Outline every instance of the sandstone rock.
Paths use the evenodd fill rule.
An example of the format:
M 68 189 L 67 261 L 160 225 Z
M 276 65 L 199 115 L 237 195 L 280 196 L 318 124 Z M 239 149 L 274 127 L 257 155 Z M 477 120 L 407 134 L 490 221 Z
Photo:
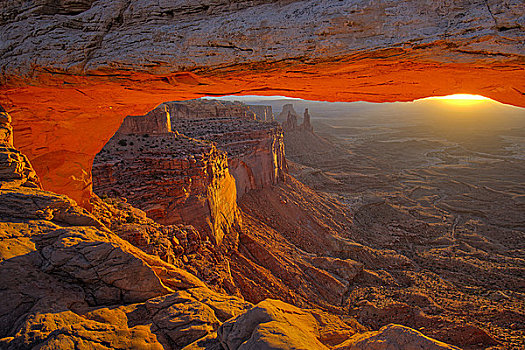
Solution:
M 39 188 L 41 187 L 39 179 L 28 158 L 17 150 L 13 148 L 0 146 L 0 161 L 3 165 L 0 171 L 0 188 L 7 188 L 15 186 L 22 186 L 26 187 Z
M 184 347 L 182 350 L 223 350 L 223 348 L 217 338 L 217 334 L 214 332 L 206 336 Z
M 308 110 L 308 108 L 306 108 L 304 112 L 303 122 L 301 125 L 301 129 L 308 132 L 313 132 L 313 126 L 311 125 L 310 116 Z
M 169 293 L 171 290 L 163 285 L 161 281 L 151 268 L 138 258 L 120 249 L 117 245 L 105 242 L 82 242 L 78 236 L 70 237 L 66 236 L 43 248 L 41 253 L 44 260 L 41 269 L 46 273 L 59 276 L 64 280 L 83 285 L 88 304 L 95 305 L 103 305 L 119 303 L 127 303 L 143 301 L 156 296 Z
M 90 1 L 78 7 L 69 1 L 52 2 L 53 6 L 42 6 L 42 1 L 8 2 L 0 10 L 3 38 L 0 49 L 0 64 L 3 78 L 0 101 L 15 117 L 16 143 L 32 161 L 45 189 L 69 195 L 84 207 L 88 207 L 91 194 L 91 167 L 94 156 L 119 127 L 124 116 L 144 114 L 163 101 L 195 98 L 207 95 L 240 94 L 284 95 L 316 100 L 345 101 L 395 101 L 462 92 L 478 93 L 507 103 L 525 106 L 523 95 L 523 63 L 523 5 L 521 0 L 456 2 L 434 1 L 431 5 L 418 1 L 364 3 L 356 0 L 333 3 L 310 0 L 279 2 L 217 1 L 168 3 L 145 0 L 131 4 L 124 1 Z
M 177 224 L 188 224 L 193 226 L 216 244 L 220 244 L 225 236 L 237 222 L 237 213 L 235 183 L 229 172 L 226 155 L 209 142 L 204 142 L 171 132 L 160 134 L 124 134 L 117 132 L 96 157 L 94 164 L 94 189 L 97 194 L 127 198 L 129 203 L 145 211 L 148 216 L 159 223 L 166 225 Z M 140 120 L 149 126 L 148 117 L 135 118 L 135 124 Z M 135 126 L 131 128 L 125 128 L 127 132 L 141 127 Z M 169 116 L 166 111 L 161 111 L 164 115 L 164 120 Z
M 126 308 L 128 324 L 132 326 L 143 325 L 148 325 L 153 332 L 158 336 L 160 342 L 170 348 L 178 349 L 200 340 L 212 343 L 217 342 L 213 336 L 223 320 L 240 314 L 251 307 L 251 305 L 233 297 L 224 296 L 213 292 L 206 288 L 197 288 L 178 292 L 165 296 L 152 299 L 143 304 L 134 305 Z
M 0 104 L 0 162 L 1 166 L 0 171 L 0 188 L 5 188 L 21 186 L 37 188 L 41 188 L 40 181 L 29 160 L 26 156 L 13 147 L 13 131 L 11 123 L 11 117 Z
M 106 225 L 109 229 L 120 237 L 149 254 L 157 256 L 169 263 L 180 266 L 180 257 L 185 251 L 189 253 L 190 249 L 186 241 L 182 247 L 178 237 L 184 237 L 188 235 L 188 230 L 194 231 L 195 229 L 191 226 L 175 225 L 161 225 L 146 216 L 145 212 L 137 208 L 135 208 L 125 201 L 117 198 L 106 198 L 102 200 L 95 196 L 91 202 L 93 205 L 93 215 Z M 199 240 L 194 243 L 198 244 Z
M 310 115 L 307 108 L 305 108 L 302 124 L 298 123 L 299 118 L 298 114 L 293 107 L 293 104 L 285 104 L 281 112 L 278 117 L 279 120 L 282 120 L 283 129 L 286 133 L 299 132 L 313 133 L 313 128 L 311 122 Z M 306 140 L 303 141 L 307 142 Z
M 363 264 L 349 259 L 343 259 L 327 257 L 315 257 L 310 260 L 314 266 L 321 268 L 337 276 L 346 281 L 351 282 L 363 269 Z
M 452 346 L 425 336 L 421 333 L 410 328 L 395 324 L 391 324 L 381 328 L 379 331 L 360 334 L 354 336 L 338 346 L 334 349 L 343 350 L 403 350 L 407 349 L 444 350 L 454 349 L 459 350 L 458 347 Z
M 108 229 L 112 219 L 124 220 L 132 216 L 140 228 L 160 229 L 146 218 L 143 212 L 121 205 L 94 203 L 94 215 L 82 210 L 69 198 L 36 188 L 14 186 L 8 189 L 0 189 L 1 204 L 0 211 L 0 298 L 5 301 L 0 307 L 0 345 L 6 349 L 45 348 L 149 348 L 186 349 L 219 348 L 219 342 L 241 348 L 285 348 L 324 349 L 338 345 L 362 328 L 355 321 L 346 323 L 334 316 L 318 310 L 305 310 L 274 300 L 266 301 L 253 308 L 241 299 L 212 292 L 193 275 L 144 252 L 118 237 Z M 332 261 L 326 257 L 316 258 L 298 247 L 310 250 L 326 248 L 325 244 L 338 246 L 343 239 L 318 243 L 317 247 L 308 247 L 316 241 L 312 237 L 295 248 L 275 232 L 250 219 L 246 236 L 254 242 L 251 248 L 244 242 L 244 252 L 258 259 L 300 293 L 315 288 L 311 295 L 320 295 L 331 303 L 339 302 L 346 287 L 341 281 L 352 276 L 353 262 Z M 185 229 L 173 233 L 182 247 L 189 248 L 197 236 L 194 230 Z M 260 279 L 274 290 L 288 292 L 293 297 L 294 291 L 282 287 L 278 278 Z M 289 206 L 282 214 L 300 220 L 306 217 Z M 328 272 L 332 263 L 348 269 L 337 276 Z M 314 197 L 313 193 L 296 192 L 287 199 L 296 203 L 300 195 Z M 331 296 L 315 282 L 328 283 L 336 296 Z M 309 221 L 319 228 L 322 221 L 331 219 L 317 214 L 316 221 Z M 345 254 L 366 251 L 363 247 L 351 249 L 347 247 Z M 324 271 L 309 263 L 307 257 L 320 266 L 329 266 Z M 321 211 L 331 210 L 326 207 L 311 205 Z M 284 201 L 279 197 L 272 196 L 271 201 Z M 288 186 L 300 186 L 291 180 Z M 253 262 L 239 267 L 255 266 Z
M 103 226 L 96 218 L 91 215 L 84 209 L 77 206 L 75 202 L 65 196 L 33 188 L 18 187 L 0 190 L 0 217 L 5 218 L 34 219 L 43 219 L 73 225 L 77 225 L 94 226 L 99 228 Z
M 276 116 L 276 120 L 282 123 L 287 121 L 288 117 L 289 116 L 298 120 L 300 117 L 298 113 L 295 110 L 292 103 L 287 103 L 289 104 L 284 104 L 280 113 Z
M 29 317 L 14 336 L 1 339 L 0 344 L 7 349 L 16 349 L 29 348 L 41 343 L 48 347 L 68 348 L 72 346 L 86 347 L 97 346 L 102 349 L 127 349 L 131 348 L 158 349 L 221 349 L 214 330 L 218 327 L 225 314 L 221 311 L 217 315 L 217 310 L 226 310 L 228 318 L 240 314 L 250 308 L 252 304 L 246 303 L 239 299 L 215 293 L 204 287 L 199 287 L 148 300 L 144 303 L 106 308 L 97 308 L 79 315 L 71 311 L 65 311 L 53 313 L 43 313 Z
M 289 111 L 285 122 L 283 122 L 283 128 L 285 132 L 296 130 L 298 127 L 298 120 L 296 115 Z
M 129 328 L 119 315 L 114 316 L 115 323 L 111 325 L 88 321 L 80 315 L 102 305 L 141 302 L 156 296 L 168 294 L 178 289 L 203 288 L 203 284 L 192 275 L 143 252 L 117 237 L 92 215 L 79 207 L 69 198 L 36 188 L 28 188 L 20 185 L 0 190 L 0 280 L 1 284 L 0 297 L 5 301 L 0 308 L 0 336 L 3 348 L 13 349 L 33 347 L 37 344 L 45 344 L 50 347 L 90 346 L 99 343 L 108 348 L 123 348 L 132 344 L 149 348 L 159 348 L 156 338 L 146 327 Z M 0 169 L 8 162 L 0 162 Z
M 135 135 L 142 134 L 164 134 L 172 132 L 171 127 L 171 122 L 169 113 L 166 108 L 166 106 L 160 106 L 143 116 L 128 116 L 123 120 L 122 124 L 117 133 L 126 135 L 129 134 Z
M 227 152 L 229 169 L 235 180 L 238 200 L 250 190 L 276 184 L 283 179 L 286 168 L 282 132 L 277 123 L 262 123 L 250 117 L 252 107 L 237 102 L 235 103 L 202 99 L 196 100 L 164 103 L 170 108 L 173 128 L 190 137 L 198 139 L 216 142 L 219 149 Z M 208 110 L 215 106 L 215 112 Z M 267 106 L 259 106 L 265 111 Z
M 103 224 L 124 215 L 127 219 L 131 211 L 139 218 L 137 224 L 158 228 L 141 212 L 122 205 L 120 209 L 97 202 L 95 214 L 101 221 L 78 206 L 69 198 L 36 188 L 27 188 L 20 185 L 0 190 L 0 248 L 0 296 L 4 301 L 0 308 L 0 348 L 5 349 L 49 348 L 152 349 L 179 349 L 192 343 L 214 345 L 219 343 L 213 336 L 221 322 L 248 309 L 251 305 L 238 298 L 217 294 L 206 288 L 202 282 L 188 273 L 145 253 L 119 238 Z M 6 162 L 0 162 L 1 169 Z
M 37 314 L 30 317 L 13 337 L 0 339 L 0 344 L 5 350 L 34 348 L 53 349 L 86 348 L 111 349 L 126 349 L 135 348 L 157 350 L 163 349 L 162 345 L 157 341 L 157 337 L 145 326 L 127 327 L 125 317 L 119 325 L 113 317 L 112 322 L 98 322 L 87 319 L 70 311 L 62 311 L 64 312 Z
M 308 312 L 277 300 L 265 300 L 243 314 L 224 323 L 218 330 L 218 336 L 223 346 L 229 350 L 246 349 L 298 349 L 311 350 L 328 348 L 319 341 L 319 335 L 318 324 L 313 316 Z
M 224 119 L 224 121 L 231 119 L 252 120 L 252 121 L 256 119 L 256 114 L 250 107 L 240 102 L 221 101 L 205 99 L 193 99 L 195 100 L 180 101 L 164 102 L 163 105 L 166 106 L 171 115 L 172 121 L 189 120 L 201 120 L 206 121 L 212 119 Z
M 273 121 L 274 119 L 273 111 L 271 106 L 259 105 L 248 105 L 248 108 L 256 115 L 256 119 L 262 121 Z
M 3 337 L 12 329 L 16 329 L 29 313 L 43 313 L 71 309 L 77 311 L 92 306 L 143 301 L 154 296 L 166 294 L 173 290 L 165 286 L 184 287 L 184 273 L 178 275 L 180 281 L 178 286 L 144 261 L 141 257 L 131 254 L 125 246 L 121 245 L 106 232 L 83 226 L 64 228 L 41 221 L 32 221 L 32 223 L 18 223 L 13 231 L 3 233 L 0 242 L 3 262 L 1 268 L 3 289 L 0 293 L 9 302 L 2 304 L 0 322 Z M 192 280 L 186 277 L 186 287 L 200 285 L 195 283 L 187 283 Z M 175 272 L 176 268 L 170 267 Z
M 8 147 L 13 147 L 13 131 L 11 123 L 12 121 L 10 116 L 4 109 L 0 104 L 0 145 Z

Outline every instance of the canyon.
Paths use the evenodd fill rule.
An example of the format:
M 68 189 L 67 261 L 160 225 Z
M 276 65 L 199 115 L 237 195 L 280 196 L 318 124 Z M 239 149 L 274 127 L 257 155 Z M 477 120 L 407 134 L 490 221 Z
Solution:
M 525 123 L 523 110 L 488 102 L 477 106 L 452 106 L 442 102 L 420 101 L 409 104 L 383 105 L 362 103 L 329 105 L 325 103 L 302 101 L 300 105 L 316 110 L 314 122 L 315 133 L 284 132 L 284 141 L 290 173 L 301 182 L 332 197 L 345 205 L 353 220 L 349 229 L 352 239 L 365 246 L 383 251 L 391 251 L 407 260 L 405 267 L 385 266 L 382 272 L 390 275 L 378 287 L 363 280 L 346 294 L 348 305 L 362 323 L 379 327 L 387 322 L 396 322 L 418 329 L 423 326 L 427 334 L 457 345 L 455 338 L 473 325 L 483 329 L 485 334 L 475 331 L 480 342 L 472 348 L 485 348 L 484 342 L 502 342 L 491 346 L 515 349 L 523 348 L 523 262 L 523 139 Z M 434 333 L 439 326 L 447 330 L 446 338 L 440 338 Z M 439 316 L 429 324 L 423 318 Z M 434 103 L 435 112 L 426 107 L 428 103 Z
M 469 169 L 434 169 L 383 176 L 372 171 L 402 167 L 394 159 L 407 148 L 385 146 L 376 134 L 366 135 L 377 142 L 346 143 L 334 129 L 315 122 L 316 114 L 307 109 L 301 117 L 291 104 L 274 117 L 278 110 L 268 105 L 200 99 L 225 95 L 278 95 L 323 101 L 402 101 L 461 92 L 478 94 L 525 108 L 525 19 L 522 0 L 422 1 L 206 0 L 198 1 L 7 0 L 0 7 L 0 284 L 0 347 L 8 349 L 46 348 L 243 349 L 518 349 L 523 347 L 523 290 L 521 186 L 513 187 L 521 168 L 506 160 L 508 181 L 498 182 L 498 169 L 480 167 L 500 188 L 492 191 L 487 184 L 442 182 L 448 175 L 470 182 Z M 442 161 L 464 157 L 461 148 L 428 149 Z M 494 199 L 509 201 L 506 205 L 486 204 Z M 433 190 L 445 195 L 443 201 L 432 196 Z M 371 151 L 377 162 L 359 153 Z
M 285 95 L 314 100 L 341 101 L 406 101 L 424 97 L 462 92 L 479 94 L 510 104 L 525 106 L 523 14 L 522 0 L 436 1 L 429 3 L 414 0 L 403 2 L 384 1 L 365 3 L 355 0 L 334 3 L 313 1 L 204 1 L 200 6 L 190 1 L 172 3 L 143 0 L 133 4 L 123 0 L 108 2 L 100 1 L 62 2 L 56 5 L 43 1 L 9 1 L 0 9 L 1 29 L 4 34 L 0 48 L 1 81 L 0 104 L 12 114 L 16 134 L 15 143 L 33 162 L 44 188 L 68 195 L 87 209 L 91 195 L 91 167 L 94 157 L 118 129 L 126 115 L 143 115 L 162 102 L 231 94 Z
M 67 197 L 43 190 L 29 160 L 13 146 L 9 113 L 1 112 L 2 153 L 19 155 L 0 158 L 0 251 L 3 301 L 0 316 L 0 344 L 5 349 L 93 347 L 104 349 L 144 348 L 149 349 L 242 349 L 281 348 L 316 349 L 357 349 L 374 347 L 386 341 L 396 347 L 421 346 L 430 349 L 457 349 L 406 327 L 393 324 L 371 333 L 351 317 L 340 318 L 333 310 L 327 313 L 326 306 L 339 304 L 330 293 L 345 281 L 352 281 L 364 267 L 356 261 L 312 254 L 301 250 L 275 230 L 247 214 L 235 242 L 214 242 L 210 245 L 198 238 L 199 232 L 187 225 L 161 225 L 146 217 L 146 213 L 122 201 L 92 197 L 93 212 L 89 213 Z M 214 271 L 206 266 L 200 271 L 195 254 L 209 259 L 212 255 L 227 257 L 231 280 L 241 292 L 227 294 L 217 290 L 217 278 L 204 282 L 189 271 L 190 265 L 198 273 Z M 155 125 L 151 135 L 183 136 L 170 130 L 165 106 L 145 116 L 133 117 L 123 123 L 121 133 L 127 137 Z M 350 255 L 372 257 L 353 244 L 335 236 L 324 242 L 311 235 L 301 243 L 329 244 Z M 310 202 L 318 196 L 288 176 L 280 195 L 308 195 Z M 280 199 L 272 193 L 273 206 L 284 203 L 309 215 L 306 200 Z M 248 192 L 245 197 L 262 190 L 267 195 L 276 190 L 274 185 Z M 321 293 L 325 307 L 314 307 L 316 293 Z M 170 237 L 170 259 L 161 243 Z M 288 298 L 303 309 L 269 297 Z M 317 216 L 318 220 L 330 220 L 329 212 Z M 149 248 L 150 254 L 127 242 Z M 162 163 L 156 163 L 150 169 L 157 170 Z M 265 198 L 255 194 L 250 200 Z M 186 167 L 187 173 L 195 173 L 191 167 Z M 140 238 L 153 240 L 142 244 Z M 252 208 L 247 200 L 246 211 Z M 142 186 L 139 182 L 129 186 Z M 337 278 L 326 271 L 338 274 Z

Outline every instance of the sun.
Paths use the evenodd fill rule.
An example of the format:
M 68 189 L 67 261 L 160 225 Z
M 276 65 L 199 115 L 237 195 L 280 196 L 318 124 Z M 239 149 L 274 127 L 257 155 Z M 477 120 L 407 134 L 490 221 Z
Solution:
M 422 99 L 423 100 L 436 100 L 444 102 L 448 104 L 451 104 L 459 106 L 467 106 L 479 104 L 484 102 L 493 101 L 489 98 L 480 95 L 466 94 L 454 94 L 452 95 L 431 97 Z

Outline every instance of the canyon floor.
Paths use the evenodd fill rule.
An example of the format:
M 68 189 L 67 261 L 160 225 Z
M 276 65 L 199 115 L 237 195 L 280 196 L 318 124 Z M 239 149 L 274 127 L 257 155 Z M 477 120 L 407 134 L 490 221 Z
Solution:
M 338 202 L 347 210 L 353 224 L 348 228 L 349 238 L 363 245 L 408 260 L 403 266 L 364 267 L 375 271 L 383 283 L 363 281 L 351 285 L 344 297 L 343 305 L 364 325 L 375 329 L 390 322 L 400 323 L 420 330 L 440 340 L 467 348 L 498 348 L 519 349 L 525 347 L 525 216 L 525 164 L 524 160 L 525 126 L 522 118 L 510 121 L 502 117 L 497 123 L 488 123 L 466 116 L 440 123 L 437 119 L 406 116 L 364 115 L 357 113 L 341 117 L 333 114 L 313 121 L 317 135 L 298 132 L 285 133 L 286 154 L 290 171 L 298 180 Z

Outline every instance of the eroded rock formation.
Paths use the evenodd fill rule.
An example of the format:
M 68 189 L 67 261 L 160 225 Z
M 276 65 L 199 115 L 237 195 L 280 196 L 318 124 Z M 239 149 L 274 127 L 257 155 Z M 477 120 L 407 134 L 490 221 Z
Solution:
M 290 112 L 288 112 L 285 123 L 284 121 L 283 124 L 283 128 L 285 131 L 289 131 L 296 130 L 298 127 L 298 119 L 296 115 Z
M 109 222 L 117 229 L 119 224 L 112 221 L 122 217 L 137 217 L 141 214 L 128 205 L 94 203 L 95 215 L 89 213 L 67 197 L 24 184 L 9 178 L 0 178 L 0 185 L 0 295 L 5 302 L 0 306 L 0 347 L 7 349 L 25 349 L 33 347 L 123 349 L 136 348 L 159 349 L 220 349 L 222 343 L 230 349 L 287 348 L 292 347 L 325 349 L 346 344 L 365 329 L 350 317 L 345 320 L 318 309 L 301 309 L 277 300 L 266 300 L 254 306 L 240 298 L 214 292 L 192 274 L 144 252 L 118 237 L 105 224 Z M 431 344 L 436 342 L 408 329 L 403 332 L 410 333 L 409 344 Z M 159 228 L 142 216 L 134 224 L 145 227 Z M 0 158 L 0 170 L 11 167 L 10 162 Z M 387 335 L 388 340 L 398 340 Z
M 1 177 L 0 182 L 0 266 L 1 297 L 5 301 L 0 308 L 0 347 L 7 349 L 24 349 L 39 346 L 54 348 L 95 347 L 103 349 L 125 349 L 137 347 L 155 349 L 180 349 L 188 346 L 193 349 L 204 344 L 217 347 L 216 331 L 223 322 L 249 309 L 251 305 L 238 298 L 214 293 L 193 275 L 144 252 L 119 238 L 94 216 L 79 207 L 69 198 L 33 186 L 27 187 L 16 179 Z M 8 169 L 12 166 L 10 161 L 0 157 L 0 170 Z M 98 217 L 114 216 L 103 207 L 98 206 Z M 9 125 L 6 121 L 3 126 L 8 129 Z
M 167 134 L 172 132 L 170 117 L 165 105 L 153 110 L 144 116 L 130 116 L 126 117 L 117 132 L 124 135 Z
M 297 121 L 300 117 L 298 113 L 294 110 L 293 104 L 290 103 L 288 104 L 283 105 L 281 112 L 277 115 L 276 120 L 282 123 L 287 122 L 291 119 L 295 119 L 297 123 Z
M 202 140 L 215 142 L 218 148 L 226 152 L 228 156 L 228 167 L 235 180 L 238 199 L 250 190 L 276 184 L 279 180 L 283 180 L 286 167 L 282 131 L 277 122 L 269 122 L 263 123 L 257 120 L 253 120 L 252 107 L 244 104 L 209 100 L 191 100 L 183 102 L 169 102 L 165 104 L 171 112 L 171 121 L 174 129 L 190 137 Z M 215 113 L 202 113 L 203 109 L 215 110 Z M 266 110 L 269 106 L 259 106 Z
M 94 188 L 99 195 L 119 196 L 124 197 L 132 204 L 145 211 L 149 217 L 164 225 L 177 224 L 191 224 L 215 243 L 219 243 L 237 221 L 236 192 L 234 179 L 229 173 L 227 155 L 210 143 L 196 140 L 169 130 L 170 116 L 164 106 L 144 116 L 138 117 L 127 117 L 122 126 L 97 156 L 94 163 Z M 145 133 L 152 124 L 160 127 L 149 133 Z
M 304 112 L 303 121 L 301 125 L 301 128 L 305 131 L 309 132 L 313 132 L 313 127 L 311 124 L 311 118 L 307 107 Z
M 91 165 L 94 157 L 119 127 L 124 116 L 144 114 L 162 102 L 200 97 L 211 94 L 252 94 L 293 96 L 314 100 L 343 101 L 405 101 L 417 98 L 455 93 L 476 93 L 507 103 L 525 106 L 523 4 L 521 0 L 434 1 L 430 3 L 415 0 L 400 2 L 383 1 L 366 3 L 355 0 L 333 3 L 310 0 L 281 2 L 207 1 L 197 4 L 190 1 L 171 3 L 145 0 L 134 2 L 97 0 L 77 2 L 8 2 L 0 10 L 1 30 L 4 35 L 0 47 L 1 82 L 0 102 L 14 117 L 15 143 L 31 160 L 45 188 L 68 194 L 87 208 L 91 194 Z
M 2 161 L 4 165 L 0 172 L 0 178 L 1 184 L 0 188 L 4 188 L 20 186 L 35 188 L 41 188 L 40 182 L 36 173 L 27 157 L 19 151 L 13 147 L 13 130 L 11 124 L 11 117 L 0 105 L 0 161 Z
M 394 350 L 415 349 L 442 350 L 460 350 L 460 348 L 443 343 L 427 337 L 415 330 L 395 324 L 391 324 L 381 328 L 379 331 L 366 333 L 357 335 L 336 347 L 337 350 L 371 350 L 390 349 Z
M 125 348 L 130 343 L 139 347 L 194 348 L 218 345 L 215 332 L 225 319 L 242 313 L 251 306 L 239 299 L 217 295 L 191 274 L 137 249 L 110 231 L 98 218 L 80 209 L 70 197 L 40 190 L 35 170 L 44 188 L 69 195 L 82 206 L 91 207 L 91 167 L 93 160 L 127 115 L 143 115 L 161 102 L 224 94 L 291 95 L 315 100 L 350 101 L 394 101 L 461 92 L 481 94 L 505 102 L 525 107 L 523 4 L 521 0 L 368 2 L 271 1 L 155 2 L 144 0 L 135 2 L 91 0 L 87 1 L 10 1 L 0 8 L 2 39 L 0 46 L 1 85 L 0 101 L 14 116 L 14 142 L 28 157 L 9 147 L 2 158 L 1 217 L 2 290 L 1 345 L 6 348 L 71 347 L 93 344 L 110 348 Z M 248 196 L 243 206 L 250 216 L 248 229 L 239 237 L 240 250 L 231 255 L 233 279 L 251 300 L 274 296 L 299 304 L 313 298 L 325 307 L 340 310 L 339 304 L 356 278 L 371 290 L 411 279 L 411 261 L 389 251 L 374 250 L 351 241 L 344 213 L 292 181 L 279 185 L 276 193 L 265 188 Z M 471 347 L 496 345 L 489 334 L 471 325 L 462 328 L 436 317 L 417 311 L 409 314 L 404 303 L 393 308 L 364 304 L 355 311 L 374 322 L 377 309 L 389 316 L 403 316 L 443 326 L 435 335 L 450 336 Z M 430 304 L 429 310 L 438 314 L 441 310 L 414 294 L 417 303 Z M 1 128 L 3 141 L 10 140 L 10 126 Z M 249 339 L 265 342 L 260 332 L 252 332 Z M 329 346 L 341 345 L 346 339 L 340 335 Z M 384 338 L 371 336 L 367 345 Z M 309 343 L 329 343 L 313 337 Z M 203 144 L 192 140 L 187 148 Z M 144 286 L 137 290 L 137 275 Z M 187 328 L 188 319 L 196 322 Z
M 94 190 L 100 195 L 123 196 L 132 204 L 144 210 L 149 217 L 163 224 L 189 224 L 206 234 L 218 244 L 237 220 L 235 200 L 250 190 L 275 184 L 284 178 L 286 167 L 281 129 L 277 123 L 264 123 L 254 120 L 254 115 L 245 104 L 202 100 L 192 100 L 184 102 L 166 102 L 144 116 L 127 117 L 117 132 L 94 160 Z M 216 141 L 218 149 L 208 142 Z
M 411 263 L 388 252 L 381 252 L 353 242 L 347 237 L 348 218 L 334 200 L 320 196 L 291 178 L 274 187 L 251 191 L 243 200 L 246 222 L 240 230 L 238 246 L 228 246 L 226 268 L 246 299 L 263 301 L 254 306 L 240 298 L 211 291 L 204 283 L 184 269 L 198 270 L 203 261 L 193 255 L 200 249 L 212 264 L 221 255 L 226 256 L 225 250 L 201 250 L 206 244 L 191 227 L 161 226 L 146 218 L 144 213 L 121 201 L 93 201 L 94 210 L 92 215 L 67 197 L 2 178 L 0 184 L 0 294 L 5 302 L 0 309 L 0 346 L 7 349 L 23 349 L 41 346 L 60 348 L 95 346 L 104 349 L 125 349 L 131 347 L 158 349 L 218 349 L 221 343 L 232 349 L 285 348 L 293 345 L 320 349 L 388 343 L 447 347 L 405 327 L 396 326 L 356 337 L 367 330 L 353 318 L 345 315 L 344 321 L 333 314 L 342 312 L 341 301 L 355 281 L 384 285 L 388 277 L 368 269 L 400 268 Z M 171 260 L 150 255 L 117 236 L 114 232 L 159 257 L 171 251 Z M 299 308 L 267 297 L 284 299 L 307 308 Z M 1 160 L 0 169 L 9 168 L 11 163 Z M 218 276 L 211 276 L 210 283 L 215 285 Z M 203 269 L 213 273 L 213 266 L 209 265 Z M 477 336 L 474 341 L 491 342 Z M 425 314 L 419 314 L 420 319 L 429 319 Z M 334 313 L 319 310 L 319 306 Z
M 256 117 L 257 120 L 266 121 L 273 121 L 274 119 L 273 111 L 271 106 L 259 105 L 248 105 L 249 109 L 253 112 L 255 113 Z
M 305 109 L 302 121 L 299 125 L 299 116 L 293 107 L 293 104 L 285 104 L 283 108 L 277 119 L 282 120 L 282 124 L 283 130 L 287 133 L 305 133 L 313 133 L 313 127 L 311 124 L 311 118 L 307 108 Z

